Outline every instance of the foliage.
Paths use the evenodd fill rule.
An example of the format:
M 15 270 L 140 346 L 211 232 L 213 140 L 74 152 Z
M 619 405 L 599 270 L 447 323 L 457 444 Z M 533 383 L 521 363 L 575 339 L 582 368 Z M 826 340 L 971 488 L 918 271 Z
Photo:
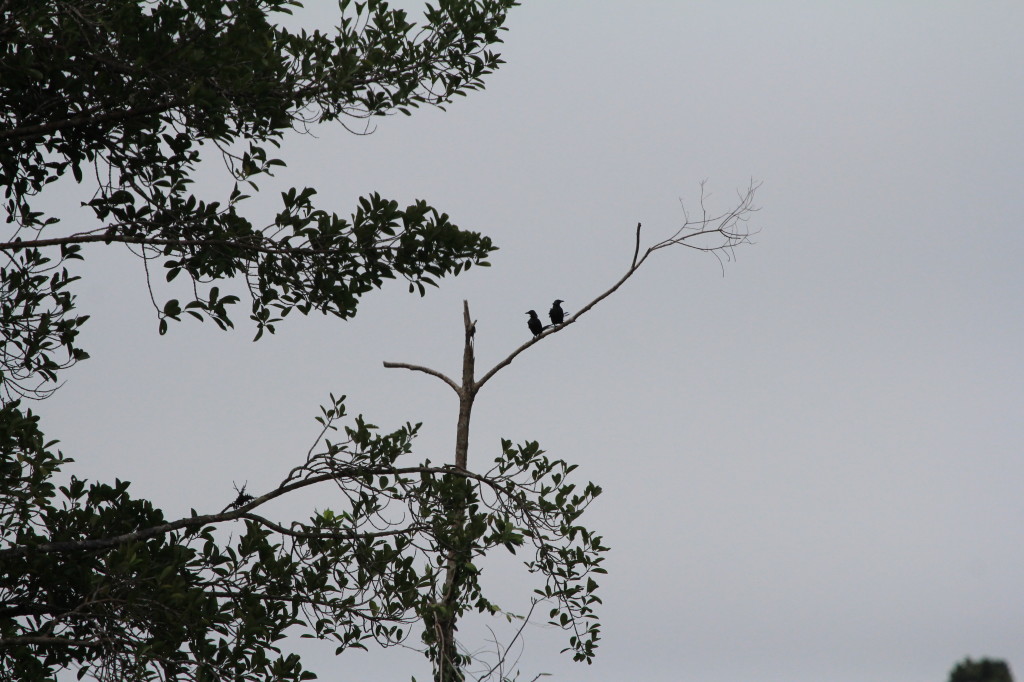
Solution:
M 956 664 L 950 674 L 949 682 L 1014 682 L 1009 667 L 1005 661 L 985 658 L 974 661 L 968 657 Z
M 374 193 L 362 198 L 347 219 L 314 204 L 314 188 L 287 189 L 274 219 L 260 223 L 242 213 L 247 195 L 286 164 L 272 155 L 287 132 L 325 122 L 358 120 L 446 104 L 474 89 L 502 62 L 493 50 L 514 0 L 445 0 L 427 8 L 421 26 L 380 0 L 339 1 L 339 24 L 333 33 L 287 31 L 275 21 L 300 5 L 293 0 L 2 0 L 0 4 L 0 175 L 10 236 L 0 246 L 0 390 L 0 679 L 49 679 L 65 668 L 102 680 L 300 680 L 314 677 L 296 656 L 280 649 L 281 639 L 295 633 L 333 641 L 337 649 L 405 644 L 418 635 L 436 667 L 446 644 L 437 640 L 437 622 L 453 623 L 468 611 L 501 612 L 480 587 L 479 558 L 502 546 L 543 580 L 536 597 L 550 603 L 550 621 L 569 632 L 569 649 L 578 660 L 591 660 L 600 631 L 593 611 L 604 546 L 578 519 L 601 489 L 570 482 L 573 465 L 547 458 L 536 443 L 504 443 L 493 468 L 484 474 L 410 459 L 418 425 L 383 433 L 360 417 L 347 422 L 337 443 L 329 439 L 346 415 L 342 398 L 324 408 L 316 446 L 274 489 L 221 501 L 219 511 L 169 519 L 155 503 L 132 497 L 128 481 L 92 482 L 61 473 L 74 462 L 47 440 L 25 399 L 48 397 L 68 366 L 89 356 L 77 340 L 87 316 L 76 308 L 74 265 L 89 249 L 125 245 L 144 261 L 160 333 L 186 315 L 232 328 L 233 280 L 245 281 L 257 339 L 294 310 L 352 317 L 363 295 L 398 277 L 421 295 L 440 278 L 486 262 L 495 247 L 486 236 L 461 229 L 423 200 L 405 206 Z M 314 486 L 336 486 L 343 503 L 300 521 L 278 522 L 261 515 L 263 505 Z M 95 190 L 81 214 L 68 218 L 47 211 L 48 192 L 73 180 Z M 224 160 L 229 188 L 222 197 L 196 182 L 197 169 L 212 157 Z M 189 283 L 190 298 L 159 300 L 154 274 L 162 269 L 166 280 Z
M 456 618 L 471 610 L 493 614 L 502 610 L 483 594 L 477 560 L 499 546 L 514 554 L 527 550 L 525 566 L 545 579 L 538 595 L 552 604 L 551 622 L 571 631 L 570 646 L 578 660 L 591 660 L 599 631 L 593 614 L 595 575 L 603 573 L 601 540 L 578 524 L 578 517 L 601 490 L 589 483 L 581 492 L 568 479 L 574 467 L 545 457 L 535 442 L 518 446 L 506 441 L 492 471 L 479 475 L 425 462 L 407 465 L 418 426 L 408 425 L 386 435 L 357 417 L 338 443 L 326 438 L 346 414 L 342 398 L 324 409 L 318 446 L 270 492 L 255 497 L 243 494 L 221 512 L 169 521 L 148 501 L 130 498 L 126 481 L 110 485 L 74 479 L 58 491 L 49 480 L 67 460 L 44 443 L 35 417 L 11 404 L 3 438 L 0 571 L 0 672 L 9 679 L 43 679 L 57 669 L 76 666 L 99 679 L 298 680 L 310 677 L 293 654 L 282 654 L 274 645 L 294 626 L 306 636 L 334 640 L 338 652 L 374 641 L 385 647 L 405 643 L 420 622 L 428 655 L 437 649 L 432 627 L 443 590 L 452 589 L 444 570 L 450 547 L 470 547 L 466 561 L 457 568 Z M 321 511 L 307 521 L 283 526 L 257 514 L 259 507 L 280 496 L 323 483 L 336 485 L 348 508 Z M 218 541 L 216 525 L 232 521 L 244 523 L 244 531 L 228 546 Z M 451 509 L 470 509 L 467 523 L 453 522 Z
M 441 106 L 475 88 L 502 61 L 491 49 L 513 0 L 448 1 L 428 10 L 422 27 L 381 0 L 339 3 L 342 18 L 334 34 L 291 32 L 272 22 L 300 4 L 294 0 L 8 0 L 0 5 L 0 174 L 12 236 L 0 248 L 7 260 L 0 284 L 0 370 L 6 395 L 45 396 L 58 370 L 86 356 L 75 340 L 87 316 L 76 313 L 66 262 L 83 256 L 82 243 L 129 243 L 147 261 L 160 259 L 168 281 L 183 275 L 193 283 L 191 300 L 155 302 L 162 333 L 184 314 L 231 327 L 230 307 L 239 298 L 221 294 L 216 281 L 238 277 L 247 283 L 258 336 L 292 310 L 316 310 L 346 318 L 355 314 L 360 296 L 399 276 L 421 294 L 439 278 L 485 262 L 494 245 L 481 234 L 458 229 L 445 215 L 420 200 L 404 207 L 375 193 L 362 198 L 349 219 L 313 205 L 314 188 L 294 188 L 282 194 L 282 208 L 269 224 L 256 225 L 239 210 L 251 190 L 285 163 L 271 154 L 286 132 L 321 122 L 386 115 L 423 105 Z M 93 217 L 75 218 L 79 226 L 54 235 L 61 222 L 38 204 L 44 189 L 64 177 L 95 183 L 95 194 L 84 206 Z M 203 197 L 195 187 L 194 173 L 205 151 L 221 155 L 234 185 L 225 197 Z

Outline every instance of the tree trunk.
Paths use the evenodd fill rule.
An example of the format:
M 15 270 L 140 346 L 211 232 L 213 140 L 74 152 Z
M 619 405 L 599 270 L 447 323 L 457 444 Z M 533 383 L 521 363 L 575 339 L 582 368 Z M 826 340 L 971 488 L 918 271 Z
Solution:
M 465 678 L 458 655 L 456 639 L 457 623 L 456 611 L 462 582 L 460 574 L 463 565 L 471 560 L 472 550 L 469 541 L 456 531 L 453 535 L 459 538 L 459 546 L 452 547 L 448 556 L 444 589 L 436 623 L 436 632 L 439 657 L 435 677 L 436 682 L 462 682 Z M 476 392 L 474 375 L 475 369 L 474 343 L 475 323 L 470 318 L 468 301 L 464 301 L 464 320 L 465 336 L 462 379 L 459 394 L 460 405 L 457 426 L 455 454 L 455 466 L 462 470 L 467 470 L 470 419 Z M 466 522 L 464 508 L 452 509 L 453 524 L 464 527 Z

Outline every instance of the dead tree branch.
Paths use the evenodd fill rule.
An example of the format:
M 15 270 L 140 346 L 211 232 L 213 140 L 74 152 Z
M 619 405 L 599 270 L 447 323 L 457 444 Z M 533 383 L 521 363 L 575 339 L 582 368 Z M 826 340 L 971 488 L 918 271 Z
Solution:
M 733 251 L 736 246 L 749 242 L 751 234 L 746 225 L 751 213 L 760 210 L 752 203 L 760 183 L 752 181 L 745 190 L 738 192 L 739 202 L 732 210 L 716 215 L 709 215 L 705 207 L 708 196 L 705 190 L 705 183 L 701 182 L 701 218 L 691 219 L 684 207 L 685 222 L 673 235 L 649 247 L 640 256 L 640 245 L 641 223 L 637 224 L 633 259 L 625 274 L 608 289 L 593 299 L 561 324 L 551 327 L 522 345 L 488 371 L 475 385 L 476 392 L 499 371 L 510 364 L 520 354 L 541 340 L 568 327 L 606 298 L 617 291 L 647 260 L 655 252 L 674 245 L 680 245 L 700 251 L 713 253 L 721 260 L 723 252 L 728 260 L 734 259 Z
M 436 377 L 440 379 L 450 386 L 461 397 L 462 391 L 461 387 L 448 377 L 441 372 L 422 366 L 407 363 L 383 362 L 385 368 L 402 368 L 425 373 Z
M 700 217 L 692 218 L 684 206 L 684 224 L 671 236 L 650 246 L 641 254 L 641 224 L 637 223 L 633 256 L 629 268 L 611 287 L 597 296 L 560 324 L 551 327 L 522 344 L 477 380 L 473 380 L 473 341 L 477 324 L 470 320 L 468 302 L 464 300 L 464 323 L 466 332 L 462 384 L 458 384 L 441 372 L 423 366 L 406 363 L 384 362 L 384 368 L 402 368 L 427 373 L 442 380 L 455 390 L 460 400 L 459 426 L 457 431 L 456 466 L 465 468 L 468 442 L 468 421 L 475 396 L 492 377 L 522 353 L 540 341 L 572 325 L 599 303 L 614 293 L 637 272 L 652 254 L 668 247 L 677 245 L 713 254 L 720 260 L 734 260 L 734 249 L 741 244 L 748 243 L 752 234 L 747 227 L 750 215 L 759 210 L 754 204 L 754 196 L 762 183 L 751 181 L 746 189 L 737 191 L 738 202 L 732 209 L 720 214 L 710 214 L 707 207 L 708 194 L 705 181 L 700 183 Z
M 749 241 L 750 233 L 745 226 L 749 215 L 757 210 L 752 203 L 759 184 L 752 181 L 744 192 L 739 192 L 739 202 L 732 210 L 716 215 L 709 214 L 706 208 L 707 194 L 701 182 L 700 217 L 692 220 L 684 209 L 685 222 L 673 235 L 651 246 L 641 253 L 640 243 L 641 223 L 637 224 L 634 250 L 629 268 L 611 287 L 598 295 L 569 318 L 526 341 L 477 380 L 474 376 L 475 368 L 474 343 L 477 322 L 471 320 L 468 301 L 464 301 L 463 316 L 465 331 L 461 385 L 440 372 L 426 367 L 406 363 L 384 362 L 384 368 L 403 368 L 426 373 L 439 378 L 453 388 L 459 397 L 459 411 L 454 458 L 454 470 L 472 476 L 467 472 L 470 419 L 474 401 L 478 392 L 492 377 L 522 353 L 543 339 L 566 328 L 614 293 L 657 251 L 677 244 L 700 251 L 713 253 L 721 262 L 723 256 L 731 261 L 734 247 Z M 430 624 L 438 649 L 435 680 L 462 679 L 455 639 L 457 628 L 456 606 L 465 566 L 472 556 L 472 545 L 464 545 L 448 549 L 446 560 L 444 588 L 436 603 L 439 615 Z M 457 505 L 446 511 L 458 526 L 466 523 L 466 509 Z

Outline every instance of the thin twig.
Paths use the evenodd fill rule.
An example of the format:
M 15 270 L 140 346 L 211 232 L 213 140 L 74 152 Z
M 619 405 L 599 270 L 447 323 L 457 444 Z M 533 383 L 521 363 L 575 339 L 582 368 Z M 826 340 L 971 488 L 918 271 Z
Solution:
M 504 664 L 508 652 L 520 638 L 525 628 L 529 623 L 530 619 L 540 600 L 536 599 L 531 599 L 531 606 L 526 616 L 521 617 L 522 623 L 513 637 L 505 647 L 504 652 L 500 654 L 499 660 L 487 672 L 482 679 L 486 679 L 489 677 Z M 495 646 L 499 648 L 501 647 L 495 640 Z
M 636 232 L 635 248 L 631 264 L 631 269 L 635 268 L 637 264 L 637 257 L 639 252 L 640 244 L 640 240 L 641 224 L 642 223 L 638 222 Z

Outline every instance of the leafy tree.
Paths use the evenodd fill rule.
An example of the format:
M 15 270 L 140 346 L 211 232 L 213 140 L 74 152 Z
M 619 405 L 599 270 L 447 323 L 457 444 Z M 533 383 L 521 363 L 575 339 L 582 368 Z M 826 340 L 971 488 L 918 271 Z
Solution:
M 518 446 L 506 441 L 492 469 L 482 474 L 426 463 L 406 464 L 417 427 L 410 425 L 384 435 L 358 417 L 337 442 L 322 437 L 305 462 L 289 471 L 276 488 L 255 497 L 244 493 L 220 512 L 169 520 L 148 501 L 130 498 L 127 482 L 89 484 L 76 478 L 57 492 L 49 478 L 67 460 L 44 443 L 35 418 L 7 405 L 1 445 L 16 457 L 4 457 L 0 594 L 0 670 L 10 679 L 45 679 L 61 668 L 76 667 L 98 679 L 295 680 L 312 678 L 295 655 L 280 655 L 275 645 L 292 625 L 301 627 L 305 635 L 336 641 L 338 652 L 376 640 L 382 647 L 406 642 L 414 626 L 426 622 L 426 653 L 438 661 L 441 648 L 431 624 L 472 609 L 491 614 L 501 611 L 483 593 L 467 560 L 456 598 L 441 568 L 450 547 L 471 544 L 474 558 L 502 546 L 513 552 L 533 547 L 529 568 L 543 575 L 560 624 L 575 624 L 593 597 L 592 571 L 600 572 L 601 541 L 576 521 L 598 490 L 592 483 L 577 493 L 567 479 L 573 467 L 544 456 L 535 442 Z M 350 506 L 337 511 L 325 510 L 304 522 L 278 523 L 259 514 L 259 506 L 305 487 L 333 483 Z M 218 541 L 215 526 L 234 521 L 245 523 L 239 538 L 228 546 Z M 339 399 L 320 416 L 325 437 L 346 414 Z M 395 506 L 403 508 L 403 521 L 396 523 Z M 578 657 L 594 655 L 580 643 Z
M 501 63 L 493 47 L 512 0 L 459 0 L 428 9 L 423 27 L 380 0 L 339 3 L 343 19 L 335 34 L 289 32 L 271 21 L 300 4 L 292 0 L 8 0 L 0 4 L 0 180 L 13 236 L 0 246 L 6 260 L 0 285 L 0 357 L 6 396 L 44 396 L 59 370 L 86 356 L 75 340 L 87 316 L 77 314 L 67 261 L 83 257 L 83 244 L 130 244 L 147 263 L 159 260 L 168 280 L 186 276 L 194 284 L 191 301 L 166 300 L 157 307 L 161 333 L 185 314 L 231 327 L 230 309 L 238 297 L 221 295 L 218 280 L 239 277 L 247 283 L 258 336 L 291 311 L 319 310 L 345 319 L 355 314 L 360 297 L 390 278 L 402 277 L 422 293 L 435 279 L 484 262 L 494 247 L 486 236 L 458 229 L 445 214 L 420 201 L 406 207 L 375 194 L 364 197 L 348 219 L 313 205 L 314 188 L 293 188 L 282 195 L 282 209 L 268 225 L 255 225 L 239 211 L 247 194 L 284 162 L 270 155 L 287 131 L 312 124 L 404 112 L 421 105 L 439 106 L 482 86 L 482 78 Z M 56 236 L 58 220 L 37 201 L 47 186 L 69 175 L 79 182 L 94 181 L 95 194 L 85 207 L 93 217 Z M 222 156 L 235 186 L 225 197 L 204 197 L 195 188 L 193 175 L 205 150 Z
M 949 682 L 1014 682 L 1009 667 L 1005 661 L 985 658 L 975 661 L 968 657 L 954 666 L 949 677 Z
M 289 189 L 274 220 L 259 224 L 241 212 L 248 193 L 285 164 L 271 155 L 289 130 L 442 106 L 476 88 L 502 62 L 493 50 L 513 0 L 447 0 L 426 8 L 422 26 L 380 0 L 339 1 L 340 24 L 332 34 L 289 32 L 274 21 L 300 4 L 288 0 L 0 0 L 0 177 L 11 234 L 0 246 L 0 398 L 0 679 L 37 680 L 67 669 L 101 680 L 303 680 L 315 676 L 277 644 L 292 633 L 333 641 L 339 653 L 351 647 L 405 645 L 418 636 L 439 681 L 463 680 L 472 660 L 455 640 L 459 621 L 469 611 L 503 613 L 479 585 L 479 558 L 501 547 L 520 556 L 540 581 L 534 604 L 546 603 L 548 620 L 567 631 L 574 659 L 592 661 L 600 632 L 594 609 L 605 550 L 600 536 L 579 523 L 600 487 L 573 482 L 574 465 L 547 457 L 537 443 L 504 440 L 489 469 L 470 469 L 467 440 L 473 400 L 489 378 L 535 344 L 566 328 L 623 284 L 654 252 L 675 244 L 726 255 L 747 236 L 742 228 L 756 187 L 751 186 L 732 212 L 690 220 L 673 236 L 640 253 L 640 226 L 631 265 L 620 280 L 560 325 L 528 341 L 477 380 L 472 346 L 476 330 L 466 303 L 463 375 L 459 383 L 419 365 L 387 363 L 436 375 L 456 390 L 461 405 L 453 464 L 411 460 L 418 424 L 385 433 L 359 416 L 347 418 L 345 398 L 330 398 L 309 453 L 267 491 L 239 491 L 207 512 L 169 519 L 152 501 L 132 498 L 128 481 L 92 482 L 74 477 L 58 488 L 53 477 L 73 462 L 47 440 L 26 401 L 52 394 L 62 370 L 87 357 L 77 338 L 88 317 L 77 310 L 70 264 L 89 249 L 127 245 L 152 274 L 158 261 L 167 279 L 189 282 L 190 298 L 157 300 L 160 285 L 147 274 L 160 334 L 186 315 L 230 328 L 237 296 L 220 292 L 227 282 L 245 280 L 257 340 L 294 310 L 352 317 L 363 295 L 398 277 L 421 295 L 440 278 L 486 262 L 494 244 L 422 201 L 405 207 L 375 194 L 362 198 L 348 219 L 314 205 L 314 188 Z M 261 513 L 268 502 L 312 486 L 335 486 L 340 505 L 300 520 L 276 521 Z M 95 193 L 72 223 L 46 212 L 45 191 L 60 179 L 92 184 Z M 224 197 L 200 195 L 193 173 L 210 156 L 223 158 L 231 187 Z M 502 659 L 480 676 L 505 676 Z
M 67 666 L 107 679 L 187 676 L 298 679 L 305 675 L 295 657 L 273 655 L 273 643 L 294 623 L 347 647 L 375 638 L 388 644 L 406 637 L 399 626 L 417 620 L 417 595 L 429 578 L 393 563 L 415 534 L 439 532 L 423 522 L 380 534 L 367 526 L 380 512 L 380 496 L 345 512 L 318 515 L 305 524 L 280 526 L 253 513 L 265 501 L 311 484 L 343 481 L 368 488 L 409 446 L 415 426 L 382 435 L 358 418 L 341 445 L 324 442 L 318 455 L 286 475 L 280 488 L 258 497 L 242 493 L 220 512 L 170 521 L 149 501 L 132 499 L 126 482 L 90 483 L 77 479 L 57 491 L 51 477 L 70 461 L 47 441 L 23 399 L 47 397 L 57 384 L 59 371 L 88 356 L 76 341 L 88 316 L 77 310 L 69 261 L 83 258 L 88 246 L 128 245 L 150 266 L 160 262 L 168 280 L 191 280 L 192 299 L 155 301 L 160 333 L 187 314 L 228 328 L 238 296 L 221 294 L 223 280 L 245 280 L 257 339 L 293 310 L 352 317 L 362 295 L 399 276 L 421 294 L 439 278 L 486 262 L 494 247 L 487 237 L 456 227 L 447 215 L 420 201 L 404 206 L 375 194 L 362 198 L 348 219 L 316 206 L 312 187 L 283 192 L 281 211 L 264 225 L 241 213 L 248 192 L 285 164 L 271 154 L 288 131 L 309 125 L 405 112 L 422 105 L 440 106 L 483 85 L 483 78 L 501 63 L 494 48 L 512 0 L 448 1 L 427 9 L 421 26 L 380 0 L 338 3 L 342 19 L 334 33 L 288 32 L 274 21 L 300 4 L 291 0 L 7 0 L 0 4 L 0 174 L 10 235 L 0 246 L 0 385 L 3 389 L 0 514 L 0 656 L 0 671 L 15 678 L 35 680 Z M 65 177 L 95 188 L 83 215 L 62 222 L 46 211 L 45 190 Z M 195 188 L 194 171 L 211 152 L 224 160 L 232 188 L 222 196 L 206 196 Z M 442 498 L 439 469 L 416 471 L 417 508 L 425 513 Z M 223 545 L 213 530 L 228 521 L 245 522 L 246 530 L 233 545 Z M 321 416 L 327 429 L 343 414 L 343 402 L 334 400 Z

